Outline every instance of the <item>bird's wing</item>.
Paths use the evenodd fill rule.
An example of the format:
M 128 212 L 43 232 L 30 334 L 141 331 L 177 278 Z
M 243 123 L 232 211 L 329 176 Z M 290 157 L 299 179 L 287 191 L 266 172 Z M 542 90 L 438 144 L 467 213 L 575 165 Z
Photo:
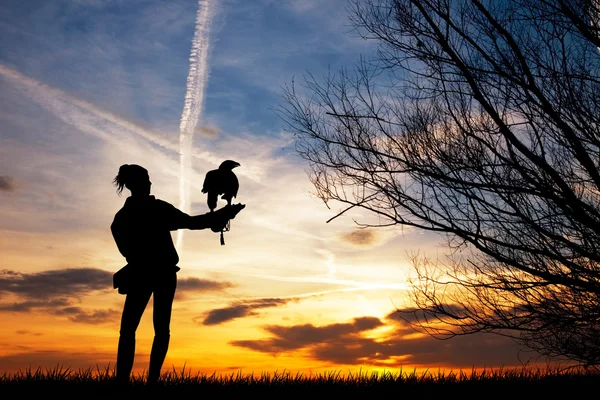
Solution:
M 232 198 L 237 196 L 237 194 L 239 187 L 239 183 L 237 178 L 235 174 L 230 170 L 223 178 L 221 189 L 221 193 L 224 193 L 221 199 L 227 199 L 231 200 Z
M 212 170 L 207 172 L 205 179 L 203 184 L 202 193 L 206 193 L 214 189 L 216 182 L 217 184 L 218 178 L 218 171 L 216 170 Z
M 231 190 L 233 197 L 237 197 L 237 195 L 239 188 L 239 182 L 237 177 L 232 171 Z

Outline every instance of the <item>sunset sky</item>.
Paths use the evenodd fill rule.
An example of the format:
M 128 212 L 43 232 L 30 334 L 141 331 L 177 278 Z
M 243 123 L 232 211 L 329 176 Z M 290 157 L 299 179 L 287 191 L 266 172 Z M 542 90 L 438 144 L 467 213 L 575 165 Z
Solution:
M 236 201 L 248 205 L 233 222 L 222 247 L 218 235 L 208 230 L 184 232 L 179 252 L 181 268 L 171 324 L 171 344 L 164 367 L 209 372 L 287 370 L 321 372 L 328 370 L 500 367 L 519 364 L 520 353 L 512 342 L 499 336 L 475 335 L 442 341 L 415 333 L 392 314 L 398 308 L 409 307 L 406 281 L 412 270 L 407 255 L 418 252 L 440 258 L 446 252 L 440 237 L 403 227 L 358 230 L 353 220 L 373 222 L 373 215 L 352 212 L 326 224 L 341 208 L 333 203 L 330 210 L 312 194 L 306 164 L 294 151 L 294 140 L 273 110 L 281 104 L 282 86 L 309 72 L 318 77 L 374 54 L 375 43 L 364 41 L 350 30 L 345 0 L 213 0 L 207 33 L 206 82 L 192 147 L 191 214 L 207 213 L 206 196 L 200 192 L 205 174 L 226 159 L 238 160 L 240 188 Z M 179 140 L 198 5 L 195 0 L 3 0 L 0 4 L 0 338 L 0 373 L 58 364 L 75 368 L 114 365 L 123 297 L 112 288 L 112 274 L 126 263 L 111 237 L 110 224 L 130 192 L 119 197 L 111 183 L 121 164 L 140 164 L 149 170 L 153 195 L 178 207 L 181 201 Z M 146 370 L 153 336 L 151 300 L 137 333 L 136 371 Z

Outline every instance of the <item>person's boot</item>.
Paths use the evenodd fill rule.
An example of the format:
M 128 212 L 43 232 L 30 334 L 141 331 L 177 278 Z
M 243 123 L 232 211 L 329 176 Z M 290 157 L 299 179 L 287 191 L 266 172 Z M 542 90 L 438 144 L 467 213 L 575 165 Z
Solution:
M 129 382 L 130 376 L 133 366 L 135 351 L 135 347 L 136 341 L 135 334 L 131 335 L 120 335 L 118 346 L 116 369 L 116 381 L 119 386 L 127 386 Z
M 153 342 L 150 358 L 150 362 L 147 381 L 147 386 L 156 386 L 160 377 L 160 372 L 166 356 L 168 349 L 170 339 L 170 335 L 163 335 L 161 336 L 155 335 Z

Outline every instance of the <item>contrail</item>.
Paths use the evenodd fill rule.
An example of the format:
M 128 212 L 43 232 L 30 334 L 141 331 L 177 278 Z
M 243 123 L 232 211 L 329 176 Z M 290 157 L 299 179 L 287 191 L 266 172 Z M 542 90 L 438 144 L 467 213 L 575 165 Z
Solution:
M 64 121 L 83 131 L 107 140 L 124 139 L 120 136 L 116 137 L 116 132 L 127 132 L 138 136 L 152 143 L 172 152 L 177 152 L 176 142 L 161 137 L 160 133 L 140 126 L 131 121 L 69 94 L 62 90 L 52 87 L 32 78 L 26 76 L 15 70 L 0 64 L 0 76 L 7 78 L 20 85 L 31 98 L 43 107 Z M 102 129 L 96 128 L 102 126 Z
M 190 213 L 190 187 L 193 134 L 202 111 L 205 86 L 208 76 L 208 55 L 210 22 L 213 4 L 212 0 L 200 0 L 196 18 L 195 30 L 191 48 L 189 74 L 188 72 L 185 98 L 180 123 L 179 147 L 180 151 L 180 209 L 186 213 Z M 177 235 L 176 246 L 180 249 L 183 239 L 183 230 L 179 230 Z
M 140 125 L 128 119 L 81 99 L 55 87 L 50 86 L 15 70 L 0 63 L 0 77 L 6 78 L 18 85 L 20 89 L 34 101 L 60 119 L 81 131 L 117 144 L 131 136 L 135 136 L 176 155 L 180 152 L 179 145 L 177 139 L 171 139 L 152 129 Z M 192 158 L 213 164 L 217 164 L 224 159 L 222 154 L 204 149 L 203 151 L 195 150 L 191 153 Z M 260 171 L 250 171 L 246 169 L 238 173 L 248 179 L 260 183 Z M 197 183 L 191 182 L 197 189 L 201 189 L 202 182 Z M 239 136 L 234 139 L 239 140 Z

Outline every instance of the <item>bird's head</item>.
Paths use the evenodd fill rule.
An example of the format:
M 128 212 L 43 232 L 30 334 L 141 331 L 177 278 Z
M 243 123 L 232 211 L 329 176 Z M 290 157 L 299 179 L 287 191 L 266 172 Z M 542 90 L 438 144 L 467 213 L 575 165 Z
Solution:
M 220 170 L 232 170 L 232 169 L 237 167 L 241 165 L 237 162 L 232 160 L 226 160 L 222 162 L 219 167 Z

